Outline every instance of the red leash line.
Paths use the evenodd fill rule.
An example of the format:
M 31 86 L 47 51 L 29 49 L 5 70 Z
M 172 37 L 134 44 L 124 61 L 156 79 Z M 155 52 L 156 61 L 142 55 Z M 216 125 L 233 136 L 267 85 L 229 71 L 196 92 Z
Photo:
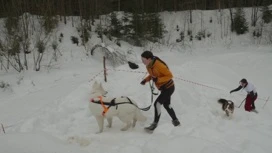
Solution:
M 188 80 L 183 79 L 178 77 L 174 77 L 177 79 L 190 83 L 201 86 L 209 88 L 219 90 L 223 90 L 221 89 L 209 86 L 195 82 Z
M 179 80 L 193 84 L 204 87 L 213 89 L 218 90 L 224 90 L 222 89 L 218 89 L 220 88 L 213 87 L 199 83 L 188 80 L 183 79 L 179 77 L 173 77 Z M 146 73 L 142 71 L 127 70 L 116 69 L 116 70 L 111 69 L 107 69 L 107 70 L 120 71 L 126 72 L 139 73 Z M 258 97 L 257 99 L 261 100 L 266 101 L 267 104 L 267 101 L 270 101 L 268 97 L 268 99 L 260 98 Z
M 96 77 L 100 75 L 104 70 L 101 70 L 101 71 L 92 77 L 89 81 L 89 82 L 93 81 Z
M 120 71 L 127 72 L 140 73 L 146 73 L 142 71 L 137 71 L 125 70 L 117 69 L 115 70 L 111 69 L 107 69 L 107 70 Z

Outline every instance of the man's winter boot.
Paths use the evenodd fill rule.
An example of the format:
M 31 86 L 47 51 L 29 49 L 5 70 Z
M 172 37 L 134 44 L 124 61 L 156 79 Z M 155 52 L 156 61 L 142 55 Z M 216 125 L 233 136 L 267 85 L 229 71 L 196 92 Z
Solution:
M 179 126 L 180 124 L 179 120 L 177 119 L 173 120 L 172 119 L 172 124 L 175 126 Z

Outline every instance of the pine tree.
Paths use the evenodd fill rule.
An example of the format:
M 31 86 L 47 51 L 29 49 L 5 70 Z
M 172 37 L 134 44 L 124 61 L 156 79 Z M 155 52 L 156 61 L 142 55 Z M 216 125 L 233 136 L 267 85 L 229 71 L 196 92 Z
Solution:
M 164 26 L 164 24 L 163 24 L 161 19 L 160 18 L 159 14 L 155 13 L 156 14 L 151 14 L 151 22 L 153 22 L 149 25 L 152 25 L 151 30 L 151 35 L 152 39 L 154 42 L 158 42 L 159 40 L 163 38 L 163 34 L 165 33 Z
M 132 29 L 133 31 L 132 26 L 132 14 L 130 13 L 125 13 L 123 19 L 122 17 L 123 29 L 123 34 L 125 38 L 131 38 L 132 36 Z
M 117 18 L 117 14 L 114 12 L 110 14 L 111 22 L 111 26 L 109 30 L 109 32 L 111 36 L 116 36 L 114 37 L 120 38 L 122 35 L 121 30 L 122 32 L 122 25 L 121 21 Z
M 157 13 L 153 13 L 147 14 L 146 13 L 138 14 L 134 13 L 133 15 L 132 28 L 134 32 L 133 36 L 135 39 L 135 40 L 139 39 L 144 40 L 148 40 L 153 42 L 157 42 L 162 38 L 165 31 L 164 30 L 164 26 L 162 22 L 162 21 Z
M 236 8 L 236 12 L 234 16 L 234 32 L 235 30 L 238 35 L 246 33 L 248 30 L 248 23 L 245 18 L 245 14 L 242 8 L 238 8 L 237 10 Z
M 131 36 L 132 36 L 131 38 L 135 41 L 135 45 L 139 46 L 143 45 L 141 43 L 141 38 L 143 38 L 144 32 L 143 28 L 144 26 L 142 20 L 143 22 L 143 15 L 138 13 L 134 12 L 132 16 L 131 27 L 132 31 Z

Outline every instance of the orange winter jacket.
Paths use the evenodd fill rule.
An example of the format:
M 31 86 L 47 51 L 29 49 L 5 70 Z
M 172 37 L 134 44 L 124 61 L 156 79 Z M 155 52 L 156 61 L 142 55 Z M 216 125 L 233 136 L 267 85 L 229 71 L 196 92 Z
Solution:
M 173 76 L 171 72 L 167 66 L 166 64 L 165 64 L 160 60 L 155 57 L 152 62 L 148 65 L 146 67 L 149 74 L 145 79 L 146 81 L 150 81 L 152 78 L 157 78 L 157 81 L 155 83 L 156 86 L 159 90 L 166 89 L 174 85 L 173 79 L 172 81 Z

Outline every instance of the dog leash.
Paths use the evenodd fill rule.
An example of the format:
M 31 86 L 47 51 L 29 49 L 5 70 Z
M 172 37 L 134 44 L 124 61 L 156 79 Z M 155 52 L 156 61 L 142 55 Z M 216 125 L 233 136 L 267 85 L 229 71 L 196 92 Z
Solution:
M 239 109 L 243 103 L 246 99 L 247 98 L 245 98 L 238 107 Z
M 139 108 L 140 110 L 147 111 L 150 109 L 153 103 L 153 95 L 158 95 L 158 93 L 154 93 L 154 88 L 155 90 L 154 85 L 154 81 L 152 81 L 152 85 L 149 80 L 149 84 L 151 91 L 151 104 L 147 107 L 143 108 Z

